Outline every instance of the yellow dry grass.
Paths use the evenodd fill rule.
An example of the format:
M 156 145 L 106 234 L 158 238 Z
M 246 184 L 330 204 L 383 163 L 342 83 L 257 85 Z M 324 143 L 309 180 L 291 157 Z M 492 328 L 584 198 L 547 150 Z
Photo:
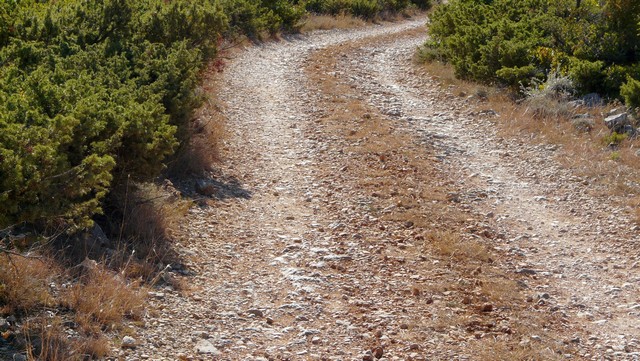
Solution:
M 76 313 L 76 321 L 85 332 L 94 335 L 98 335 L 102 329 L 118 329 L 123 318 L 138 319 L 142 317 L 144 310 L 144 297 L 138 286 L 130 284 L 119 275 L 105 269 L 97 264 L 91 264 L 86 274 L 82 276 L 80 281 L 68 287 L 61 301 Z
M 53 262 L 45 259 L 37 259 L 11 255 L 5 253 L 0 255 L 0 313 L 8 315 L 25 312 L 35 308 L 46 306 L 55 306 L 55 300 L 50 291 L 49 285 L 60 273 L 60 269 L 55 266 Z
M 424 242 L 423 247 L 427 249 L 434 249 L 443 256 L 453 259 L 467 262 L 470 260 L 482 262 L 488 262 L 491 258 L 490 253 L 486 246 L 480 241 L 468 239 L 463 240 L 458 232 L 448 230 L 443 231 L 438 231 L 428 234 Z
M 43 256 L 32 258 L 2 253 L 0 257 L 0 313 L 5 316 L 10 315 L 19 316 L 23 325 L 20 329 L 13 329 L 2 335 L 12 342 L 14 347 L 25 352 L 33 360 L 65 361 L 78 359 L 79 355 L 89 355 L 95 358 L 105 357 L 110 349 L 110 342 L 102 332 L 107 329 L 118 331 L 124 319 L 139 319 L 144 311 L 144 297 L 138 285 L 129 283 L 119 275 L 107 270 L 97 263 L 86 261 L 92 267 L 79 279 L 72 280 L 54 260 Z M 79 333 L 75 338 L 66 338 L 65 323 L 77 324 Z M 43 311 L 61 308 L 66 312 L 53 315 Z
M 552 99 L 538 99 L 532 102 L 525 102 L 516 103 L 508 91 L 457 79 L 451 66 L 437 62 L 431 62 L 420 65 L 426 75 L 438 80 L 441 85 L 454 93 L 466 96 L 475 94 L 476 110 L 493 109 L 499 114 L 496 124 L 499 129 L 499 135 L 509 138 L 515 138 L 536 143 L 560 145 L 561 149 L 556 159 L 565 167 L 574 171 L 576 175 L 584 178 L 590 182 L 604 187 L 606 195 L 626 196 L 640 194 L 640 184 L 636 181 L 640 176 L 640 157 L 637 153 L 640 148 L 640 140 L 627 138 L 615 147 L 608 147 L 610 135 L 602 120 L 611 109 L 622 107 L 618 102 L 589 108 L 573 108 L 565 102 Z M 576 115 L 587 115 L 596 121 L 587 130 L 578 128 L 572 118 Z

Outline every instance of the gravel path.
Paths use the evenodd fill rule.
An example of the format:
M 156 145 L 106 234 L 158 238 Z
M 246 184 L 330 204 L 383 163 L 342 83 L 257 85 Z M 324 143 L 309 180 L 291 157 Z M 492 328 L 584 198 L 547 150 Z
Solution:
M 139 347 L 121 352 L 125 359 L 184 360 L 429 360 L 522 359 L 547 352 L 559 358 L 639 360 L 640 356 L 640 277 L 637 231 L 615 199 L 604 200 L 590 195 L 590 179 L 579 179 L 554 161 L 560 149 L 498 137 L 494 124 L 478 113 L 472 99 L 450 94 L 410 62 L 415 47 L 424 41 L 424 18 L 354 30 L 320 32 L 253 47 L 241 52 L 223 72 L 218 96 L 226 105 L 228 137 L 223 150 L 224 163 L 218 176 L 219 197 L 191 210 L 176 247 L 185 259 L 187 290 L 178 292 L 170 287 L 151 293 L 152 310 L 136 337 Z M 429 229 L 456 228 L 465 240 L 480 240 L 492 255 L 460 265 L 454 255 L 445 256 L 428 245 Z M 490 298 L 481 292 L 482 284 L 512 277 L 517 289 L 512 297 Z M 366 118 L 385 126 L 361 137 Z M 428 218 L 425 209 L 437 206 L 441 211 Z M 457 221 L 445 219 L 444 211 L 457 214 Z M 413 210 L 418 217 L 399 222 Z M 415 199 L 416 206 L 406 206 L 406 199 Z
M 517 139 L 504 139 L 496 135 L 496 127 L 490 122 L 478 121 L 477 112 L 471 111 L 469 98 L 455 96 L 436 87 L 437 82 L 427 80 L 414 71 L 407 56 L 423 39 L 410 38 L 402 42 L 394 40 L 361 48 L 355 57 L 356 61 L 344 61 L 342 65 L 352 84 L 360 89 L 384 113 L 408 123 L 407 127 L 434 140 L 439 152 L 439 158 L 462 190 L 458 197 L 499 231 L 494 247 L 507 251 L 511 258 L 506 263 L 514 272 L 527 273 L 537 276 L 530 283 L 531 288 L 544 296 L 541 303 L 568 319 L 585 321 L 580 325 L 588 330 L 588 340 L 581 340 L 583 347 L 593 347 L 591 356 L 597 359 L 606 356 L 623 359 L 638 359 L 640 348 L 640 269 L 638 228 L 625 210 L 614 206 L 625 201 L 614 197 L 596 197 L 591 195 L 597 180 L 581 178 L 560 167 L 555 157 L 561 150 L 558 146 L 529 144 Z

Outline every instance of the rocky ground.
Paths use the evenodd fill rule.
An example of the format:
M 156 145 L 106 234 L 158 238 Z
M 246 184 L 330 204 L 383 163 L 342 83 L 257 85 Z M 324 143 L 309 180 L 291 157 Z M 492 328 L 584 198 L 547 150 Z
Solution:
M 175 267 L 169 275 L 181 279 L 182 291 L 169 286 L 150 292 L 151 306 L 146 320 L 133 336 L 136 347 L 119 350 L 120 358 L 130 360 L 497 360 L 535 359 L 640 360 L 640 279 L 638 231 L 618 199 L 601 197 L 594 180 L 575 175 L 555 161 L 561 148 L 498 137 L 492 111 L 472 96 L 451 93 L 411 61 L 415 48 L 425 40 L 425 18 L 350 30 L 318 32 L 251 47 L 236 54 L 213 88 L 223 104 L 228 135 L 222 150 L 223 163 L 213 176 L 211 197 L 190 210 L 175 248 L 183 257 L 183 267 Z

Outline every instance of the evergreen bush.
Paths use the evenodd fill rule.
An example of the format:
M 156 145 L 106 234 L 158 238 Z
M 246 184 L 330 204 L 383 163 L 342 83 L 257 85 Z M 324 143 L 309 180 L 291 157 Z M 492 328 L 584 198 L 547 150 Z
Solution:
M 438 8 L 432 17 L 432 23 L 429 29 L 430 37 L 420 52 L 425 60 L 440 60 L 451 63 L 459 77 L 482 82 L 509 85 L 518 90 L 520 84 L 527 86 L 534 79 L 543 80 L 547 74 L 557 70 L 571 77 L 579 91 L 584 94 L 595 92 L 612 97 L 620 97 L 621 87 L 628 77 L 639 80 L 640 42 L 640 2 L 632 0 L 559 0 L 525 0 L 516 2 L 507 0 L 482 1 L 478 0 L 452 0 Z

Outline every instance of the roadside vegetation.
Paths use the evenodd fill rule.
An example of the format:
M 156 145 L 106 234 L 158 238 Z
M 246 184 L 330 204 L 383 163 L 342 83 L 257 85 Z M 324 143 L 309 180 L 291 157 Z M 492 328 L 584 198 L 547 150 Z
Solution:
M 633 101 L 634 86 L 640 77 L 640 40 L 638 23 L 640 19 L 640 3 L 628 0 L 564 0 L 560 1 L 530 0 L 515 2 L 502 0 L 488 1 L 455 0 L 439 7 L 434 13 L 429 29 L 430 39 L 420 53 L 425 60 L 441 60 L 451 64 L 454 68 L 457 76 L 465 79 L 516 87 L 532 85 L 532 79 L 545 80 L 551 72 L 558 72 L 569 77 L 574 83 L 578 94 L 595 93 L 614 98 L 620 96 L 628 100 L 630 106 L 638 106 Z
M 430 0 L 174 0 L 145 0 L 57 1 L 11 0 L 0 2 L 0 205 L 0 310 L 1 358 L 21 355 L 34 360 L 74 360 L 100 358 L 110 353 L 113 346 L 127 348 L 128 323 L 140 322 L 145 311 L 142 285 L 152 286 L 161 283 L 179 290 L 182 285 L 166 275 L 172 263 L 179 262 L 171 248 L 175 228 L 193 202 L 175 187 L 168 177 L 205 176 L 216 156 L 215 144 L 222 132 L 216 118 L 197 109 L 208 100 L 201 82 L 225 67 L 219 55 L 227 47 L 246 39 L 259 41 L 278 34 L 300 31 L 311 16 L 356 24 L 430 6 Z
M 637 193 L 634 180 L 640 165 L 637 149 L 638 108 L 640 104 L 640 2 L 625 0 L 529 0 L 516 2 L 504 1 L 453 0 L 438 7 L 432 15 L 428 41 L 418 50 L 418 57 L 432 73 L 440 77 L 443 83 L 456 84 L 459 93 L 477 101 L 480 110 L 496 110 L 505 135 L 523 132 L 538 134 L 544 141 L 561 144 L 572 156 L 563 158 L 565 163 L 596 183 L 606 184 L 614 194 Z M 615 122 L 603 122 L 607 116 L 620 116 Z
M 217 54 L 218 46 L 223 40 L 239 35 L 258 37 L 262 34 L 296 30 L 300 26 L 307 11 L 334 14 L 346 13 L 369 18 L 381 13 L 405 9 L 412 4 L 408 1 L 313 1 L 309 2 L 228 0 L 222 1 L 144 1 L 112 0 L 87 3 L 73 0 L 51 2 L 13 1 L 0 3 L 0 16 L 3 25 L 0 31 L 0 100 L 0 171 L 2 175 L 0 186 L 0 228 L 27 223 L 44 227 L 66 225 L 70 231 L 91 225 L 93 216 L 103 211 L 105 199 L 115 190 L 126 188 L 127 184 L 152 180 L 160 174 L 176 151 L 188 143 L 191 116 L 203 97 L 196 91 L 204 65 Z M 427 6 L 426 2 L 418 1 L 419 6 Z

